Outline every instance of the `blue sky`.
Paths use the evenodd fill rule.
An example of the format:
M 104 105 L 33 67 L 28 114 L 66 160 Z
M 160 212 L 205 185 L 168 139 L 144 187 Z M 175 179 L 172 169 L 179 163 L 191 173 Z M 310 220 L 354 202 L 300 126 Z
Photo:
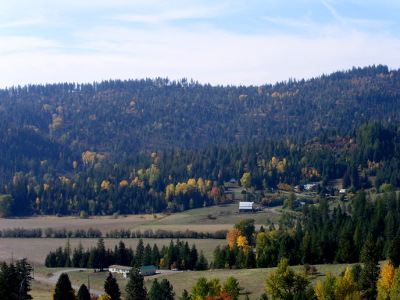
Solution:
M 191 78 L 202 83 L 245 85 L 260 85 L 295 78 L 309 78 L 336 71 L 376 64 L 386 64 L 392 69 L 400 69 L 400 1 L 322 0 L 289 0 L 209 1 L 173 0 L 169 1 L 101 0 L 35 0 L 1 0 L 0 8 L 0 87 L 38 83 L 71 82 L 89 82 L 113 79 L 168 77 L 172 79 Z

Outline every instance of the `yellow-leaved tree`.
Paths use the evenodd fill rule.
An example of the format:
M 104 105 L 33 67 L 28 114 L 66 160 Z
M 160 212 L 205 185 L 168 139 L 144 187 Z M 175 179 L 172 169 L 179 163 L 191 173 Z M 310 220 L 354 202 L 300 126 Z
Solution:
M 337 300 L 345 300 L 350 299 L 354 300 L 357 299 L 361 299 L 360 293 L 359 293 L 358 289 L 358 285 L 355 280 L 352 272 L 350 268 L 348 267 L 347 267 L 344 275 L 339 277 L 336 281 L 335 288 L 335 295 Z
M 389 263 L 385 263 L 381 271 L 381 276 L 379 280 L 377 285 L 378 289 L 378 294 L 377 299 L 380 300 L 393 299 L 390 295 L 391 290 L 395 275 L 395 268 Z
M 322 281 L 318 281 L 314 289 L 315 293 L 316 297 L 317 295 L 318 300 L 324 300 L 335 299 L 335 293 L 336 277 L 332 276 L 330 272 L 326 273 L 326 278 Z

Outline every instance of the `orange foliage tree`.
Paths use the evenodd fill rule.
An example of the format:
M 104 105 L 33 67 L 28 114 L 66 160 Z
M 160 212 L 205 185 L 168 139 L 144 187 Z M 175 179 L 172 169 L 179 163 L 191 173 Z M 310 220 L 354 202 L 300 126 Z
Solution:
M 232 228 L 227 234 L 226 239 L 230 248 L 230 249 L 234 248 L 234 247 L 237 243 L 238 237 L 242 235 L 241 231 L 235 228 Z

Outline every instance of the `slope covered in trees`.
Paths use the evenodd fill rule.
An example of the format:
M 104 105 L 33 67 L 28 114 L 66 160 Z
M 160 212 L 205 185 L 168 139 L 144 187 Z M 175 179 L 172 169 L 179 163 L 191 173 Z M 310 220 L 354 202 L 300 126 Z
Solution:
M 369 186 L 368 176 L 377 175 L 377 187 L 384 183 L 400 186 L 398 130 L 400 93 L 400 71 L 390 71 L 386 66 L 373 66 L 324 76 L 310 80 L 292 81 L 257 87 L 201 85 L 190 80 L 172 81 L 167 79 L 115 81 L 87 84 L 66 83 L 8 88 L 0 91 L 0 215 L 59 214 L 77 214 L 83 211 L 93 215 L 120 213 L 160 212 L 166 209 L 173 211 L 227 202 L 222 182 L 231 178 L 241 179 L 246 172 L 251 180 L 247 183 L 259 189 L 275 187 L 281 184 L 295 185 L 318 179 L 326 183 L 331 179 L 343 178 L 344 183 L 357 189 Z

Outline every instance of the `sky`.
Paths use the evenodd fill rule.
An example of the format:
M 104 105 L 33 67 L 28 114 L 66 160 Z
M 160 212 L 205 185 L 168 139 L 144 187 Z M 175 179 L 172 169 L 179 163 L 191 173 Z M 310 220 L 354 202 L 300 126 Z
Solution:
M 400 1 L 394 0 L 237 0 L 224 1 L 214 0 L 106 0 L 0 0 L 0 88 L 19 85 L 70 82 L 84 83 L 112 79 L 133 79 L 167 77 L 172 80 L 184 78 L 214 85 L 256 85 L 271 84 L 291 79 L 307 79 L 334 72 L 359 67 L 382 64 L 396 70 L 400 68 Z

